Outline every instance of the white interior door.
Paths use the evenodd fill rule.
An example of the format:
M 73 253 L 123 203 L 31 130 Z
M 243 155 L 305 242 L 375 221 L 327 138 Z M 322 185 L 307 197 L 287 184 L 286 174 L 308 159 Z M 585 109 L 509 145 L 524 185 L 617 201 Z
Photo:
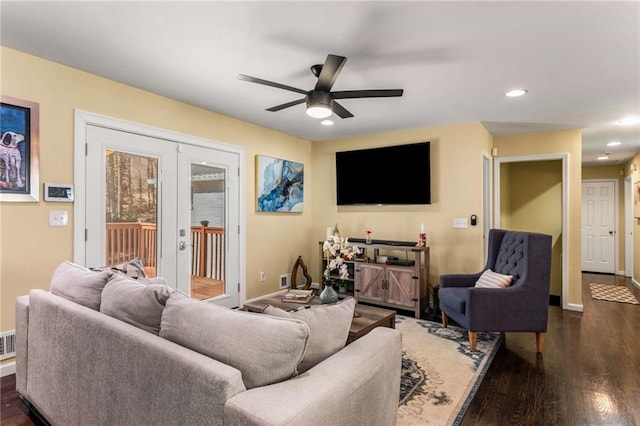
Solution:
M 87 149 L 85 173 L 86 193 L 84 197 L 86 214 L 85 266 L 113 265 L 139 256 L 142 260 L 148 275 L 164 277 L 170 285 L 193 297 L 210 300 L 231 307 L 239 306 L 240 281 L 239 238 L 239 154 L 233 152 L 180 143 L 170 140 L 97 126 L 88 125 L 86 129 Z
M 615 253 L 616 231 L 615 220 L 616 204 L 615 181 L 606 181 L 584 180 L 582 186 L 582 270 L 587 271 L 613 274 L 615 270 Z

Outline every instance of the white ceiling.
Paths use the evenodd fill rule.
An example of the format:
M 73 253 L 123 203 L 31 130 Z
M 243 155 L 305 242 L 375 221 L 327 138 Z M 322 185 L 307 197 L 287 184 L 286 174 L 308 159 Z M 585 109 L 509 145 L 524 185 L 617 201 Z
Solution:
M 595 157 L 610 150 L 610 161 L 596 164 L 622 164 L 640 150 L 640 125 L 624 127 L 615 123 L 627 116 L 640 117 L 640 2 L 397 2 L 184 2 L 149 1 L 135 2 L 18 2 L 0 1 L 2 45 L 83 70 L 217 112 L 312 141 L 481 120 L 493 135 L 561 129 L 583 128 L 583 164 L 595 164 Z M 308 90 L 316 84 L 309 66 L 323 62 L 329 52 L 349 58 L 332 90 L 404 88 L 401 98 L 348 99 L 339 102 L 356 116 L 345 120 L 334 116 L 335 126 L 327 127 L 304 114 L 304 103 L 275 113 L 264 109 L 299 98 L 295 93 L 238 80 L 237 75 L 241 73 Z M 512 88 L 526 88 L 529 94 L 520 98 L 506 98 L 503 93 Z M 604 143 L 616 139 L 623 145 L 607 149 Z

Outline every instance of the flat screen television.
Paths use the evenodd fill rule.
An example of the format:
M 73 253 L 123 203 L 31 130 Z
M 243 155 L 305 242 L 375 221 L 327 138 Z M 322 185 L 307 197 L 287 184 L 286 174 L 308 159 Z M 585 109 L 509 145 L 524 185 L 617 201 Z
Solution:
M 417 143 L 348 151 L 336 152 L 336 181 L 337 205 L 394 205 L 431 204 L 430 155 L 430 142 Z

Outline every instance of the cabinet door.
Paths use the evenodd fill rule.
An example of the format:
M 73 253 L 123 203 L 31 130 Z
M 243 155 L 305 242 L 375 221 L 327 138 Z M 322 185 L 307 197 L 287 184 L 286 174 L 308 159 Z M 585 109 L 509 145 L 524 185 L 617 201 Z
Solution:
M 403 268 L 387 267 L 387 302 L 392 304 L 405 306 L 414 308 L 417 302 L 416 287 L 416 279 L 414 279 L 414 268 Z
M 385 279 L 385 266 L 366 264 L 357 265 L 358 270 L 356 274 L 356 293 L 358 299 L 385 302 L 385 291 L 384 287 Z

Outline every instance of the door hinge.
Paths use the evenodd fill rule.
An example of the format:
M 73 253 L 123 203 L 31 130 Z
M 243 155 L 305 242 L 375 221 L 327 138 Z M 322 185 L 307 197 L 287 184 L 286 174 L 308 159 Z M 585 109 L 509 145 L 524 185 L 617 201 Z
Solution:
M 240 177 L 240 168 L 237 168 L 237 176 Z
M 182 151 L 182 145 L 180 144 L 176 144 L 176 151 L 179 153 L 183 152 Z
M 85 242 L 88 241 L 88 230 L 89 229 L 85 228 L 84 233 L 84 238 Z
M 238 281 L 237 288 L 237 292 L 240 293 L 240 284 Z
M 237 229 L 237 233 L 240 234 L 240 225 L 238 225 Z
M 85 143 L 85 156 L 88 156 L 88 143 Z

